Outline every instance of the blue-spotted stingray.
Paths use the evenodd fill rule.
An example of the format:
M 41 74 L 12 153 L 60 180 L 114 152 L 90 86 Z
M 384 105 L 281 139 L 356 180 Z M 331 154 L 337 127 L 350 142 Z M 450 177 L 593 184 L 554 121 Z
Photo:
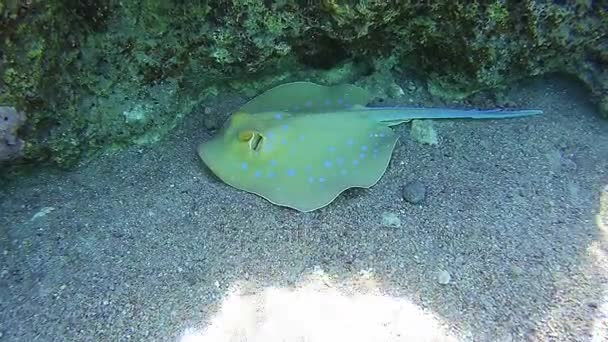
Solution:
M 213 173 L 226 183 L 238 189 L 256 194 L 277 205 L 288 207 L 304 212 L 312 211 L 328 205 L 342 192 L 353 187 L 369 188 L 379 180 L 387 168 L 398 137 L 390 127 L 414 119 L 433 119 L 456 118 L 487 119 L 510 118 L 541 114 L 542 110 L 468 110 L 433 108 L 387 107 L 366 107 L 370 101 L 370 94 L 362 88 L 352 85 L 325 86 L 307 82 L 295 82 L 277 86 L 252 99 L 230 117 L 215 137 L 199 146 L 198 154 Z

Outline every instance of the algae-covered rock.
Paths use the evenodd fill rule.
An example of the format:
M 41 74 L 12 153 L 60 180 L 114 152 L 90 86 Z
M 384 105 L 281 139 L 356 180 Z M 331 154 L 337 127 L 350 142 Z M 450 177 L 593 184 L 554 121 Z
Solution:
M 25 143 L 24 159 L 31 162 L 51 161 L 66 167 L 102 148 L 158 141 L 198 104 L 226 89 L 238 90 L 250 97 L 283 81 L 308 80 L 329 84 L 352 82 L 368 87 L 375 95 L 399 98 L 404 92 L 394 81 L 406 70 L 412 70 L 425 79 L 430 93 L 445 100 L 459 100 L 485 89 L 500 88 L 515 80 L 551 72 L 574 74 L 588 85 L 602 113 L 606 114 L 608 79 L 608 17 L 605 1 L 454 1 L 408 2 L 323 0 L 318 2 L 238 0 L 216 1 L 167 1 L 155 0 L 91 1 L 30 0 L 0 2 L 0 103 L 28 113 L 27 127 L 19 132 Z
M 0 106 L 0 164 L 6 162 L 21 158 L 23 155 L 23 141 L 18 136 L 18 131 L 25 122 L 26 121 L 26 117 L 24 113 L 18 111 L 11 107 Z
M 420 143 L 425 144 L 432 145 L 436 145 L 439 143 L 436 131 L 433 125 L 433 120 L 412 120 L 411 127 L 411 137 Z

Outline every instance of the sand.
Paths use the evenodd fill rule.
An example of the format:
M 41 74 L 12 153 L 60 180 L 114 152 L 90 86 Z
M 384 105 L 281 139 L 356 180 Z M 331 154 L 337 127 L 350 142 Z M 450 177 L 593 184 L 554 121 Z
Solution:
M 397 127 L 400 138 L 386 174 L 373 188 L 349 190 L 324 209 L 306 214 L 273 205 L 259 197 L 230 188 L 205 170 L 195 152 L 199 142 L 209 138 L 201 115 L 191 114 L 169 138 L 152 146 L 105 153 L 97 159 L 72 171 L 48 171 L 19 179 L 0 189 L 0 341 L 523 341 L 602 341 L 608 338 L 608 121 L 600 118 L 585 87 L 568 79 L 552 76 L 522 83 L 509 91 L 508 99 L 520 107 L 537 107 L 546 111 L 541 117 L 506 120 L 447 120 L 435 122 L 439 145 L 423 145 L 410 138 L 409 124 Z M 426 186 L 426 199 L 417 205 L 401 200 L 402 185 L 417 180 Z M 228 93 L 209 106 L 223 118 L 247 99 Z M 399 219 L 399 225 L 381 225 L 385 216 Z

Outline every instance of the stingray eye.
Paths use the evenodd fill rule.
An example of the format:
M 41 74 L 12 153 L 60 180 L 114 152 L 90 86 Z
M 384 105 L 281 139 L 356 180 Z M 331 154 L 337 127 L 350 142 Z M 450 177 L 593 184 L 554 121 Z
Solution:
M 252 131 L 244 131 L 239 134 L 238 139 L 243 142 L 246 142 L 251 140 L 254 136 L 254 132 Z
M 255 151 L 259 151 L 263 138 L 258 132 L 252 131 L 242 131 L 238 136 L 239 141 L 244 142 L 248 142 L 249 148 Z

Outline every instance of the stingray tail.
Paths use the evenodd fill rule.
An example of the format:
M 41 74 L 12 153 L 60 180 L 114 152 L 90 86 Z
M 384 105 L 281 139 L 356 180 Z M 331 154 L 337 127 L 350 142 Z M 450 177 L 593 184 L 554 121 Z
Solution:
M 523 117 L 542 114 L 543 110 L 531 109 L 522 109 L 518 110 L 498 109 L 483 110 L 473 109 L 462 109 L 425 108 L 403 107 L 367 107 L 366 109 L 371 111 L 370 115 L 375 119 L 379 121 L 394 125 L 414 119 L 452 119 L 456 118 L 477 119 L 497 119 Z

